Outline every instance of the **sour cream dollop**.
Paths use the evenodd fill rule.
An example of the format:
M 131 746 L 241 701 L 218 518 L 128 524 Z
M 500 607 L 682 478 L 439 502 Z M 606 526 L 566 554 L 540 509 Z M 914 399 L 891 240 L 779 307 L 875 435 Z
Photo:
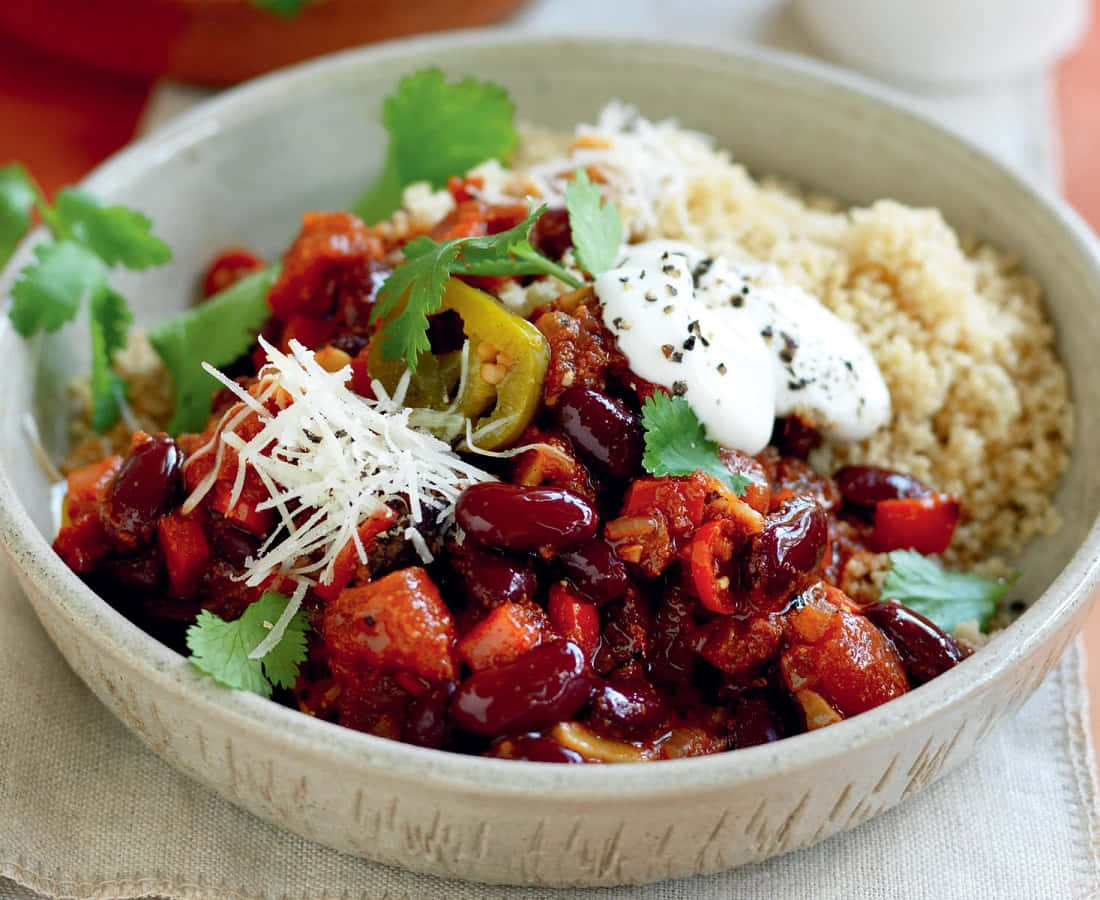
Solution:
M 783 282 L 774 267 L 764 264 L 737 264 L 723 257 L 709 257 L 687 243 L 662 241 L 627 246 L 618 267 L 596 277 L 595 291 L 602 304 L 605 323 L 613 333 L 633 372 L 686 398 L 711 438 L 721 445 L 756 454 L 769 442 L 775 417 L 798 413 L 829 438 L 847 441 L 864 439 L 890 420 L 890 396 L 877 363 L 854 329 L 801 288 Z

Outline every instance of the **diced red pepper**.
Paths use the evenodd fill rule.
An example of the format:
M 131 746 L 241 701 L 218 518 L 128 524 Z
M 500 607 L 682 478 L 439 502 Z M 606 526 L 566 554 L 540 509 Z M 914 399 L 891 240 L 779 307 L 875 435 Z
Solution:
M 582 600 L 568 588 L 558 583 L 550 587 L 547 608 L 551 623 L 556 631 L 563 637 L 576 643 L 583 651 L 587 659 L 591 662 L 598 647 L 600 630 L 599 612 L 595 604 Z
M 258 510 L 256 506 L 270 498 L 261 484 L 246 477 L 244 488 L 236 503 L 230 506 L 234 483 L 232 478 L 218 479 L 210 495 L 210 509 L 219 513 L 245 530 L 259 537 L 265 537 L 274 523 L 275 514 L 273 509 Z
M 358 394 L 369 399 L 376 398 L 371 384 L 371 376 L 369 370 L 369 346 L 365 346 L 352 360 L 351 365 L 352 376 L 351 381 L 351 389 Z
M 354 541 L 349 541 L 338 554 L 334 563 L 334 577 L 331 583 L 318 582 L 313 588 L 313 593 L 325 602 L 331 602 L 351 581 L 360 562 L 357 548 Z M 394 513 L 388 507 L 383 511 L 378 513 L 365 521 L 359 526 L 358 533 L 359 539 L 364 549 L 368 549 L 379 535 L 391 526 L 395 519 Z
M 393 672 L 405 670 L 433 682 L 454 679 L 457 667 L 454 658 L 455 628 L 452 616 L 427 572 L 422 567 L 411 567 L 393 572 L 381 579 L 345 589 L 325 608 L 323 626 L 325 645 L 334 668 L 355 671 L 363 666 Z
M 506 602 L 492 609 L 487 616 L 460 638 L 456 646 L 456 656 L 475 672 L 508 664 L 527 651 L 541 643 L 548 637 L 548 622 L 542 610 L 533 604 Z
M 950 495 L 936 493 L 926 497 L 895 499 L 882 501 L 875 505 L 873 540 L 876 549 L 881 552 L 903 549 L 912 549 L 922 554 L 941 553 L 947 550 L 960 517 L 960 505 L 958 500 Z
M 208 298 L 231 286 L 253 272 L 265 267 L 264 260 L 247 249 L 237 247 L 228 249 L 219 254 L 209 266 L 203 279 L 202 292 L 203 298 Z
M 67 476 L 67 490 L 65 504 L 65 512 L 70 522 L 75 522 L 85 516 L 98 511 L 99 504 L 105 495 L 108 486 L 121 466 L 123 458 L 116 454 L 103 460 L 73 471 Z
M 160 518 L 157 526 L 159 543 L 162 550 L 172 591 L 176 596 L 185 597 L 192 595 L 198 586 L 211 556 L 210 546 L 201 523 L 197 518 L 176 513 Z
M 329 341 L 334 335 L 339 323 L 334 319 L 325 319 L 303 314 L 293 314 L 287 321 L 280 340 L 280 347 L 285 353 L 288 349 L 290 341 L 294 339 L 309 349 L 317 349 Z
M 737 533 L 737 525 L 729 519 L 717 519 L 703 525 L 695 534 L 688 548 L 691 584 L 704 607 L 713 612 L 725 615 L 732 615 L 737 609 L 736 597 L 731 585 L 731 572 L 728 567 L 734 552 L 734 538 Z
M 107 555 L 109 548 L 108 538 L 97 513 L 91 513 L 84 516 L 61 529 L 54 541 L 53 548 L 67 565 L 76 573 L 86 573 L 92 571 Z

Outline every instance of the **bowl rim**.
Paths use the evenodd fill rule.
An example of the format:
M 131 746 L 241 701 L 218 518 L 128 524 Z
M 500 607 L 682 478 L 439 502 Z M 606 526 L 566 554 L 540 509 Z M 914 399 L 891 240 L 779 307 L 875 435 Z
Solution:
M 1029 609 L 990 642 L 1002 652 L 979 651 L 966 663 L 903 696 L 829 728 L 730 753 L 662 762 L 656 771 L 648 762 L 609 766 L 562 766 L 478 757 L 417 747 L 320 721 L 250 693 L 227 690 L 197 671 L 187 660 L 134 625 L 91 590 L 54 553 L 15 494 L 6 472 L 0 467 L 0 540 L 17 568 L 106 658 L 121 661 L 193 711 L 265 740 L 271 752 L 342 765 L 343 771 L 377 771 L 453 791 L 504 796 L 539 796 L 551 791 L 560 799 L 634 801 L 707 792 L 814 766 L 832 757 L 895 739 L 899 731 L 918 726 L 962 703 L 1040 647 L 1085 603 L 1100 579 L 1100 514 L 1094 519 L 1081 546 Z M 275 103 L 285 94 L 340 73 L 426 51 L 520 46 L 545 51 L 563 43 L 617 56 L 703 54 L 754 66 L 762 72 L 785 76 L 784 90 L 827 90 L 946 143 L 1003 181 L 1049 217 L 1070 238 L 1100 283 L 1100 243 L 1076 213 L 1050 190 L 1032 185 L 967 139 L 932 121 L 900 93 L 824 63 L 770 48 L 704 40 L 519 32 L 500 29 L 480 29 L 396 40 L 339 52 L 283 69 L 220 93 L 109 158 L 81 182 L 81 186 L 108 196 L 151 161 L 173 155 L 217 130 L 219 119 L 237 109 Z M 0 302 L 7 297 L 21 254 L 17 252 L 0 275 Z M 5 314 L 0 321 L 0 340 L 14 334 Z

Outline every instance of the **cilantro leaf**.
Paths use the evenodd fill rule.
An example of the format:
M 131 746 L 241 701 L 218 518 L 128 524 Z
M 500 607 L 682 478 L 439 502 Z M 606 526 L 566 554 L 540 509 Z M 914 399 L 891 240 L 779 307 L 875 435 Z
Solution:
M 440 68 L 428 68 L 405 77 L 383 104 L 383 123 L 389 134 L 389 144 L 384 169 L 378 180 L 363 194 L 354 207 L 354 213 L 370 224 L 384 219 L 400 206 L 402 190 L 410 184 L 426 180 L 434 188 L 443 187 L 450 176 L 463 173 L 489 159 L 506 157 L 517 144 L 518 135 L 512 123 L 514 107 L 505 89 L 498 85 L 468 77 L 456 83 L 447 84 Z
M 276 15 L 289 18 L 298 14 L 310 0 L 252 0 L 253 4 L 257 7 L 268 11 Z
M 384 324 L 383 356 L 389 359 L 404 359 L 409 367 L 415 370 L 420 353 L 431 349 L 427 335 L 428 321 L 427 316 L 440 308 L 447 281 L 458 256 L 458 239 L 437 244 L 426 238 L 418 238 L 413 244 L 414 255 L 396 269 L 379 290 L 371 320 L 383 320 L 396 310 L 401 299 L 405 297 L 405 303 L 395 316 Z
M 186 633 L 187 646 L 191 652 L 190 660 L 194 666 L 227 687 L 250 691 L 269 698 L 274 686 L 291 688 L 298 675 L 298 666 L 306 659 L 306 633 L 310 627 L 303 612 L 299 611 L 292 617 L 280 641 L 261 659 L 250 659 L 249 655 L 264 638 L 286 608 L 290 598 L 268 590 L 247 608 L 237 620 L 227 622 L 204 609 Z
M 37 198 L 37 190 L 27 171 L 17 163 L 0 168 L 0 267 L 4 266 L 13 253 L 16 246 L 29 229 L 32 210 Z
M 403 246 L 406 262 L 397 267 L 380 288 L 371 316 L 373 321 L 384 321 L 383 355 L 388 359 L 404 359 L 409 367 L 415 371 L 419 355 L 431 348 L 427 337 L 428 316 L 439 309 L 448 280 L 452 274 L 490 275 L 551 274 L 574 287 L 579 287 L 581 283 L 557 264 L 537 252 L 530 243 L 528 236 L 533 223 L 546 210 L 544 205 L 530 213 L 525 220 L 507 231 L 492 235 L 453 239 L 438 243 L 423 235 Z
M 49 222 L 60 235 L 79 242 L 96 254 L 110 267 L 119 263 L 131 269 L 143 269 L 166 262 L 171 259 L 171 251 L 167 244 L 151 233 L 152 222 L 142 213 L 123 206 L 106 206 L 95 196 L 81 189 L 65 188 L 59 192 Z
M 545 204 L 530 212 L 526 218 L 511 229 L 491 235 L 461 239 L 460 264 L 455 271 L 459 274 L 505 276 L 546 274 L 553 276 L 574 288 L 579 288 L 582 283 L 562 267 L 537 251 L 530 242 L 530 232 L 535 222 L 546 210 Z
M 271 315 L 266 297 L 278 273 L 278 266 L 273 266 L 245 278 L 196 307 L 151 327 L 148 332 L 149 340 L 173 376 L 174 414 L 167 430 L 172 434 L 202 429 L 210 413 L 212 398 L 219 384 L 202 369 L 202 361 L 216 367 L 229 365 L 247 352 L 255 342 L 257 333 Z
M 651 475 L 689 475 L 699 470 L 724 482 L 738 497 L 742 496 L 751 482 L 746 476 L 729 471 L 720 458 L 718 444 L 706 437 L 704 429 L 686 399 L 657 391 L 645 403 L 641 412 L 645 430 L 643 464 Z
M 125 299 L 104 283 L 91 296 L 89 305 L 92 351 L 91 387 L 92 391 L 92 426 L 98 431 L 103 432 L 119 418 L 127 384 L 113 371 L 112 365 L 114 354 L 125 346 L 128 328 L 132 321 L 132 316 Z
M 582 268 L 594 277 L 614 266 L 622 239 L 623 226 L 614 203 L 603 201 L 599 188 L 590 181 L 586 171 L 580 167 L 566 189 L 565 198 L 576 259 Z
M 926 617 L 949 634 L 962 622 L 977 619 L 982 631 L 987 631 L 998 603 L 1018 578 L 1019 571 L 1004 579 L 988 578 L 969 573 L 946 571 L 935 561 L 910 550 L 897 550 L 889 554 L 890 566 L 881 590 L 881 600 L 895 600 Z
M 102 261 L 91 251 L 72 241 L 63 241 L 39 243 L 34 249 L 35 261 L 21 270 L 11 291 L 13 302 L 8 314 L 13 326 L 23 337 L 30 337 L 42 330 L 53 332 L 76 316 L 81 300 L 85 295 L 98 290 L 105 280 L 106 273 Z

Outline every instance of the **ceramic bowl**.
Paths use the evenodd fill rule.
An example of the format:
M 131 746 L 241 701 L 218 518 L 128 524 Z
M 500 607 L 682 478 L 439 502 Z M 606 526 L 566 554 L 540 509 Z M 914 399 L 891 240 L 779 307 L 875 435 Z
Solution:
M 0 418 L 0 535 L 42 623 L 82 679 L 154 752 L 226 797 L 283 828 L 329 846 L 410 869 L 491 882 L 590 885 L 648 881 L 732 867 L 812 844 L 890 808 L 964 761 L 1002 718 L 1013 713 L 1046 675 L 1082 622 L 1098 572 L 1100 485 L 1093 468 L 1100 439 L 1100 319 L 1094 312 L 1100 285 L 1100 252 L 1091 234 L 1065 206 L 1030 187 L 978 150 L 901 108 L 890 96 L 819 65 L 758 50 L 731 51 L 628 40 L 578 39 L 471 33 L 346 53 L 276 75 L 219 97 L 108 161 L 85 184 L 99 195 L 144 209 L 176 251 L 171 265 L 117 283 L 137 304 L 139 326 L 181 309 L 192 297 L 200 267 L 219 247 L 244 241 L 274 255 L 293 236 L 301 210 L 346 206 L 382 160 L 385 142 L 378 115 L 380 103 L 403 74 L 430 65 L 507 84 L 523 118 L 563 128 L 591 118 L 609 97 L 635 102 L 648 117 L 678 116 L 686 125 L 712 133 L 755 171 L 783 175 L 856 204 L 883 197 L 941 208 L 953 226 L 1013 250 L 1044 285 L 1079 414 L 1072 462 L 1057 501 L 1066 523 L 1058 536 L 1034 542 L 1023 558 L 1019 595 L 1034 601 L 1029 610 L 966 663 L 889 704 L 837 725 L 776 743 L 705 758 L 647 764 L 573 767 L 474 758 L 413 747 L 338 728 L 248 694 L 224 690 L 117 614 L 82 584 L 50 550 L 49 485 L 16 426 L 32 414 L 50 452 L 64 451 L 64 379 L 88 369 L 82 331 L 26 343 L 0 323 Z M 21 259 L 14 260 L 0 285 L 3 297 Z

